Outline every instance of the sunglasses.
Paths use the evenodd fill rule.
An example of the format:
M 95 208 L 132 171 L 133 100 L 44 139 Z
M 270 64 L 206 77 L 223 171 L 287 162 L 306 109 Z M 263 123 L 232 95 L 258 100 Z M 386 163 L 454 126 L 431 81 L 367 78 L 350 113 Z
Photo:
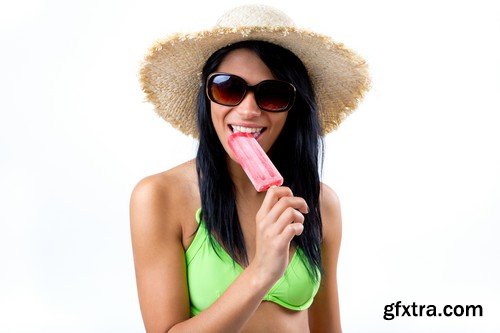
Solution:
M 206 94 L 211 101 L 218 104 L 226 106 L 236 106 L 240 104 L 250 90 L 254 93 L 256 102 L 259 108 L 265 111 L 272 112 L 282 112 L 287 111 L 293 106 L 295 99 L 296 88 L 289 82 L 278 80 L 265 80 L 255 85 L 250 85 L 242 78 L 236 75 L 224 73 L 213 73 L 208 76 L 206 86 Z

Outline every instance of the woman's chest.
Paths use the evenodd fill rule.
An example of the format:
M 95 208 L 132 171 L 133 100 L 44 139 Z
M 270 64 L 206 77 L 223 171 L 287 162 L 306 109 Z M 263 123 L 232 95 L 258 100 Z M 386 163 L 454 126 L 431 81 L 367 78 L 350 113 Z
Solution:
M 209 243 L 207 232 L 202 223 L 195 237 L 185 254 L 186 260 L 186 273 L 191 309 L 191 315 L 196 315 L 211 306 L 222 295 L 244 270 L 242 266 L 233 260 L 229 254 L 217 242 Z M 318 289 L 319 283 L 313 283 L 309 276 L 307 266 L 302 254 L 298 249 L 294 254 L 284 274 L 271 288 L 263 298 L 263 302 L 270 301 L 280 306 L 279 309 L 284 308 L 295 311 L 305 310 L 310 306 Z

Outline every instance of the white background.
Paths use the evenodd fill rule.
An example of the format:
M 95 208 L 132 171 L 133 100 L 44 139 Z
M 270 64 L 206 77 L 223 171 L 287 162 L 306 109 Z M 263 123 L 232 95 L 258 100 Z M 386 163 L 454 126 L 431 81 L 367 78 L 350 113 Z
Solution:
M 500 259 L 500 185 L 499 128 L 500 48 L 500 12 L 488 1 L 294 1 L 269 1 L 287 13 L 299 25 L 331 36 L 368 59 L 374 85 L 357 111 L 327 138 L 323 181 L 335 189 L 341 200 L 343 220 L 343 239 L 338 271 L 343 332 L 500 332 Z M 137 74 L 141 60 L 153 41 L 176 31 L 193 31 L 212 26 L 224 11 L 245 1 L 177 1 L 173 6 L 167 1 L 29 1 L 2 3 L 0 17 L 0 332 L 139 332 L 144 331 L 137 298 L 129 229 L 129 198 L 134 185 L 145 176 L 163 171 L 194 157 L 198 143 L 176 131 L 154 113 L 141 92 Z M 389 321 L 382 320 L 384 305 L 399 301 L 405 304 L 477 304 L 483 306 L 484 317 L 402 317 Z

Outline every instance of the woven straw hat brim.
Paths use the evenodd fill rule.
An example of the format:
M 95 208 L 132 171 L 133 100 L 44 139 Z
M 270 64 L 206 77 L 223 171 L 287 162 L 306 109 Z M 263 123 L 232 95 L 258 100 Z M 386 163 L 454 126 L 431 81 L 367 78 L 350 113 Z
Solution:
M 197 96 L 201 84 L 200 79 L 203 66 L 210 55 L 221 48 L 233 43 L 246 40 L 260 40 L 274 43 L 290 50 L 301 59 L 307 69 L 315 91 L 320 119 L 324 135 L 337 128 L 342 121 L 355 109 L 370 85 L 366 62 L 354 52 L 333 41 L 330 37 L 294 27 L 271 27 L 253 26 L 255 27 L 216 28 L 195 33 L 175 34 L 157 42 L 151 47 L 143 62 L 140 74 L 141 83 L 148 100 L 154 104 L 156 112 L 173 126 L 188 135 L 198 139 L 196 120 Z

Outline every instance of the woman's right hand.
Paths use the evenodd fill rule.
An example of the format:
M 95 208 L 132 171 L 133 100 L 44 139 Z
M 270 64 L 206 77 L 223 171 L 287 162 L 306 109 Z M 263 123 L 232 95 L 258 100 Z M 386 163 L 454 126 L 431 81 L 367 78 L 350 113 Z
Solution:
M 308 206 L 304 199 L 300 197 L 294 197 L 292 191 L 287 187 L 283 186 L 281 187 L 273 187 L 268 190 L 261 206 L 256 215 L 256 250 L 254 258 L 250 264 L 258 273 L 261 278 L 267 283 L 272 285 L 282 277 L 289 263 L 289 255 L 290 243 L 293 237 L 302 233 L 303 229 L 304 215 L 308 213 Z

